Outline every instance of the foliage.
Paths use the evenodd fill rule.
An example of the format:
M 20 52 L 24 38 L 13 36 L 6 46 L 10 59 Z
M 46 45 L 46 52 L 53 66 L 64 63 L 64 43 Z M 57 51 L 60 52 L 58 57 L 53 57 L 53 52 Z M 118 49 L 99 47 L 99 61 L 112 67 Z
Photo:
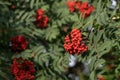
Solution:
M 83 39 L 88 47 L 88 51 L 80 55 L 74 55 L 77 59 L 77 63 L 83 63 L 80 65 L 82 65 L 86 62 L 87 62 L 89 67 L 90 72 L 89 76 L 82 73 L 83 71 L 79 64 L 80 72 L 73 69 L 75 73 L 78 76 L 80 76 L 80 79 L 83 80 L 87 77 L 87 79 L 85 80 L 95 80 L 97 76 L 97 75 L 101 75 L 105 76 L 106 80 L 108 80 L 119 79 L 120 75 L 120 67 L 119 63 L 120 59 L 119 57 L 120 51 L 120 9 L 119 11 L 120 5 L 120 1 L 118 1 L 118 3 L 115 9 L 110 9 L 111 4 L 111 0 L 89 0 L 90 4 L 92 4 L 95 8 L 94 12 L 88 17 L 87 18 L 83 18 L 80 13 L 77 12 L 71 13 L 68 8 L 66 4 L 66 0 L 32 0 L 1 0 L 0 3 L 0 58 L 0 80 L 14 80 L 13 76 L 10 71 L 10 67 L 12 62 L 13 57 L 21 57 L 23 58 L 32 60 L 35 64 L 36 74 L 35 72 L 36 79 L 34 80 L 71 80 L 68 76 L 70 70 L 68 64 L 69 64 L 69 60 L 70 54 L 65 51 L 63 47 L 64 39 L 65 36 L 74 28 L 78 28 L 82 31 Z M 28 48 L 24 51 L 20 52 L 17 54 L 10 49 L 9 42 L 10 37 L 15 36 L 17 35 L 24 35 L 28 40 L 29 44 Z M 35 22 L 36 12 L 37 9 L 41 9 L 45 10 L 45 16 L 46 14 L 49 18 L 49 23 L 47 24 L 47 28 L 43 29 L 37 28 L 37 27 L 34 22 Z M 79 68 L 73 67 L 77 70 Z M 84 1 L 86 0 L 82 0 L 80 1 Z M 102 67 L 99 66 L 101 65 Z

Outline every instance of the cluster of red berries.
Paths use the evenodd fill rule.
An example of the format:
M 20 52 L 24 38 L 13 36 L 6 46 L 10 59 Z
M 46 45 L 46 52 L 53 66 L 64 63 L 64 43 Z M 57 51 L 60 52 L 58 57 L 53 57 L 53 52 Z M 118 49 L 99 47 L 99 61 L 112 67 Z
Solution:
M 91 4 L 90 6 L 88 2 L 84 2 L 78 1 L 72 0 L 74 1 L 67 1 L 67 5 L 70 11 L 70 12 L 74 12 L 76 8 L 81 14 L 82 12 L 82 17 L 86 18 L 87 17 L 91 14 L 94 9 L 94 8 Z
M 65 37 L 64 46 L 65 50 L 71 54 L 80 54 L 88 50 L 88 46 L 85 45 L 82 41 L 82 35 L 79 29 L 73 29 L 70 33 L 70 34 Z
M 13 61 L 13 63 L 11 67 L 11 71 L 14 76 L 15 76 L 15 80 L 34 80 L 35 77 L 34 74 L 35 71 L 33 62 L 26 60 L 25 60 L 21 58 L 14 58 Z
M 26 49 L 28 44 L 28 42 L 26 38 L 23 36 L 19 35 L 17 36 L 11 37 L 10 40 L 10 45 L 12 49 L 12 50 L 17 51 L 22 51 Z
M 37 11 L 36 22 L 35 23 L 37 24 L 38 28 L 46 28 L 47 24 L 49 20 L 50 19 L 46 16 L 44 14 L 45 11 L 41 9 L 38 9 Z

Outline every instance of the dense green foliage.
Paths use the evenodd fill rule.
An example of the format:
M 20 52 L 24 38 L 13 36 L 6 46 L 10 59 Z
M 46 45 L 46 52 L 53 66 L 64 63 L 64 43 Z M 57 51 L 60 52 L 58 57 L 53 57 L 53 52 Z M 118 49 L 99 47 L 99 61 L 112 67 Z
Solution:
M 65 51 L 63 46 L 64 42 L 64 37 L 74 28 L 78 28 L 82 31 L 83 38 L 87 43 L 85 44 L 89 47 L 87 52 L 84 53 L 80 55 L 74 55 L 77 59 L 77 63 L 82 63 L 86 62 L 90 63 L 88 64 L 90 71 L 90 75 L 88 76 L 83 74 L 80 65 L 79 68 L 81 69 L 79 75 L 75 69 L 74 73 L 80 76 L 80 80 L 85 80 L 86 77 L 88 78 L 86 80 L 95 80 L 97 75 L 104 75 L 106 79 L 107 80 L 112 80 L 116 78 L 120 78 L 120 63 L 119 65 L 120 59 L 120 6 L 120 0 L 115 8 L 116 9 L 110 9 L 111 4 L 111 0 L 91 0 L 90 4 L 92 4 L 95 8 L 94 12 L 88 17 L 84 19 L 84 18 L 81 17 L 80 13 L 75 12 L 73 13 L 70 12 L 66 4 L 66 0 L 0 0 L 0 80 L 12 80 L 14 79 L 10 71 L 10 67 L 12 62 L 13 57 L 21 57 L 23 58 L 32 60 L 35 64 L 36 74 L 35 72 L 36 79 L 34 80 L 69 80 L 71 79 L 67 76 L 69 73 L 69 68 L 68 63 L 69 65 L 69 60 L 70 54 Z M 28 40 L 29 44 L 28 48 L 24 51 L 19 53 L 20 54 L 16 54 L 12 51 L 11 50 L 9 46 L 9 38 L 16 35 L 24 35 Z M 37 9 L 41 9 L 45 10 L 45 14 L 49 17 L 49 22 L 46 29 L 38 29 L 34 23 L 36 15 L 36 11 Z M 102 65 L 102 68 L 98 66 Z M 86 0 L 82 0 L 80 1 L 84 1 Z M 110 67 L 110 69 L 107 68 Z

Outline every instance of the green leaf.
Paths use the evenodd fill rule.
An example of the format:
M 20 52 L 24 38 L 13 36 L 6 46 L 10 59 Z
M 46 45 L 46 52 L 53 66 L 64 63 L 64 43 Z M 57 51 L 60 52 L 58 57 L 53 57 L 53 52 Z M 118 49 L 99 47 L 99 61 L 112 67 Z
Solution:
M 49 9 L 49 5 L 44 5 L 40 8 L 46 11 Z
M 33 8 L 35 3 L 33 2 L 36 0 L 31 0 L 30 3 L 30 8 L 32 9 Z
M 93 70 L 90 75 L 90 80 L 95 80 L 95 72 Z
M 97 31 L 97 35 L 95 36 L 94 37 L 94 44 L 95 44 L 99 43 L 97 42 L 100 41 L 104 32 L 104 30 L 100 30 L 102 31 Z
M 96 56 L 92 56 L 94 57 L 91 57 L 90 62 L 89 66 L 90 64 L 90 71 L 93 71 L 95 66 L 94 66 L 97 59 L 96 60 Z
M 101 65 L 105 63 L 105 60 L 104 59 L 100 59 L 96 61 L 95 64 L 95 69 L 97 69 L 99 65 Z
M 45 39 L 51 41 L 54 39 L 56 39 L 59 34 L 59 30 L 60 29 L 51 27 L 47 29 L 46 30 L 47 35 L 46 33 L 45 35 Z

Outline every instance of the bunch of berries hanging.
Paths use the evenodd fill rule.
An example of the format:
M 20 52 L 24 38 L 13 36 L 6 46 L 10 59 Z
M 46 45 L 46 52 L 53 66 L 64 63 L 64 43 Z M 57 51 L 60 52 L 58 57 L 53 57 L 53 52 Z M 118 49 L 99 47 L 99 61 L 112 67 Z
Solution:
M 15 58 L 14 57 L 13 62 L 11 66 L 11 71 L 14 76 L 15 76 L 15 80 L 34 80 L 35 76 L 34 75 L 35 71 L 33 62 L 26 60 L 25 60 L 21 58 Z
M 80 54 L 88 50 L 88 46 L 85 45 L 82 41 L 82 35 L 79 29 L 73 29 L 70 33 L 70 34 L 65 37 L 64 44 L 64 49 L 71 54 Z
M 28 44 L 28 42 L 26 38 L 23 36 L 20 35 L 12 37 L 10 39 L 10 45 L 12 50 L 15 51 L 22 51 L 26 49 Z
M 94 8 L 94 7 L 87 2 L 75 1 L 76 0 L 70 1 L 68 0 L 67 3 L 68 9 L 69 7 L 70 12 L 74 12 L 75 10 L 75 9 L 79 11 L 82 15 L 82 17 L 86 18 L 87 17 L 93 12 Z
M 45 11 L 41 9 L 38 9 L 37 11 L 36 22 L 35 22 L 38 28 L 46 28 L 47 26 L 47 24 L 49 20 L 50 19 L 46 16 L 44 14 Z

